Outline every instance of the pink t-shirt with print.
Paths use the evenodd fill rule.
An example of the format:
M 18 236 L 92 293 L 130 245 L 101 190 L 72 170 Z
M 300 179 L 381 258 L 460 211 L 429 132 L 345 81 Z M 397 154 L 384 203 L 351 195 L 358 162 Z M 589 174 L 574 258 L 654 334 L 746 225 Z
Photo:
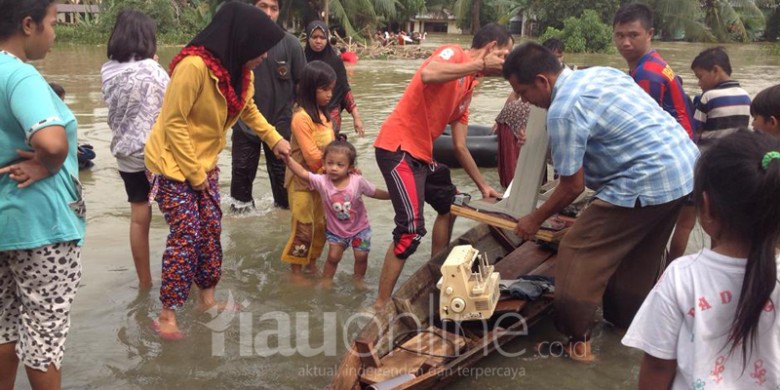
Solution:
M 367 211 L 360 195 L 373 196 L 376 190 L 375 186 L 360 175 L 354 174 L 349 174 L 349 183 L 344 189 L 337 189 L 326 175 L 309 173 L 310 188 L 318 191 L 321 195 L 325 211 L 327 228 L 331 233 L 343 238 L 352 237 L 369 226 Z

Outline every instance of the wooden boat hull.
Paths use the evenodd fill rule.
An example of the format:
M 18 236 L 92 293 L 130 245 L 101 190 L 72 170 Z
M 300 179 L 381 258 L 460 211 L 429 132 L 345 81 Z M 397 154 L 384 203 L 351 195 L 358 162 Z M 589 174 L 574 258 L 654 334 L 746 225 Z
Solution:
M 422 389 L 437 388 L 457 378 L 461 373 L 495 350 L 499 346 L 518 336 L 526 334 L 529 327 L 551 309 L 552 297 L 547 295 L 534 302 L 513 300 L 509 303 L 499 302 L 496 315 L 487 320 L 458 323 L 438 321 L 439 292 L 435 286 L 441 275 L 440 268 L 453 246 L 468 244 L 489 255 L 489 260 L 501 274 L 502 279 L 513 279 L 524 274 L 553 274 L 555 252 L 528 241 L 518 246 L 517 238 L 506 231 L 479 224 L 452 242 L 449 248 L 421 266 L 393 295 L 393 304 L 388 306 L 385 311 L 377 314 L 357 335 L 343 359 L 329 389 L 365 389 L 374 381 L 386 380 L 400 375 L 412 373 L 415 377 L 393 388 L 398 389 Z M 409 333 L 422 333 L 431 325 L 436 332 L 438 328 L 450 333 L 464 334 L 466 347 L 450 360 L 437 359 L 410 353 L 396 348 L 399 336 Z M 423 369 L 416 368 L 421 361 Z

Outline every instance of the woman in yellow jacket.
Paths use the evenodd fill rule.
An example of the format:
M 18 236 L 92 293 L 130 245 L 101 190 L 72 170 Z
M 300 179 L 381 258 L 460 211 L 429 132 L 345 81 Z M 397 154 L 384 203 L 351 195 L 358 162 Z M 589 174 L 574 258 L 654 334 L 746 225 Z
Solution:
M 268 50 L 282 39 L 284 32 L 259 9 L 245 4 L 233 2 L 224 5 L 215 16 L 211 23 L 192 40 L 171 63 L 171 79 L 165 94 L 160 114 L 151 132 L 145 148 L 145 165 L 152 174 L 152 189 L 149 198 L 155 200 L 170 227 L 170 231 L 162 261 L 162 283 L 160 292 L 163 309 L 153 325 L 163 339 L 183 339 L 176 322 L 175 311 L 186 302 L 193 280 L 200 289 L 200 305 L 203 310 L 215 306 L 214 289 L 221 276 L 222 250 L 220 240 L 222 215 L 218 183 L 218 155 L 225 145 L 227 132 L 239 118 L 255 130 L 262 140 L 271 146 L 277 155 L 288 155 L 291 147 L 264 118 L 253 103 L 254 89 L 252 69 L 262 61 Z

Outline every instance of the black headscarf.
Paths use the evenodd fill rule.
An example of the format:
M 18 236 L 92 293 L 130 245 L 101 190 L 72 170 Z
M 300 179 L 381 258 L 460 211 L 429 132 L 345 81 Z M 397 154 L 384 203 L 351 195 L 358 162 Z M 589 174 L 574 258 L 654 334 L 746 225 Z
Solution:
M 277 44 L 284 36 L 284 31 L 262 11 L 256 7 L 238 2 L 229 2 L 222 5 L 212 20 L 187 46 L 203 46 L 222 62 L 230 75 L 232 86 L 238 96 L 241 96 L 243 67 L 248 61 L 261 55 Z
M 336 74 L 337 78 L 330 103 L 328 105 L 328 111 L 340 105 L 347 93 L 351 90 L 348 81 L 345 67 L 341 58 L 329 42 L 321 52 L 315 52 L 311 47 L 309 41 L 313 31 L 320 29 L 325 35 L 327 41 L 330 36 L 327 25 L 322 21 L 311 21 L 306 29 L 306 41 L 305 54 L 307 62 L 318 60 L 326 63 L 332 67 Z

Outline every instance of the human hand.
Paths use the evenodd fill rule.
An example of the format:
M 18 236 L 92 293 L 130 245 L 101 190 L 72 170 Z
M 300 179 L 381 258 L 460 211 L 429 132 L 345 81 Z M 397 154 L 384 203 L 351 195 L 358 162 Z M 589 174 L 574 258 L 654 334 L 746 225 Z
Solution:
M 527 140 L 527 136 L 526 129 L 521 129 L 519 132 L 517 140 L 517 145 L 518 147 L 522 147 L 526 141 Z
M 503 66 L 505 58 L 509 51 L 507 50 L 494 49 L 489 52 L 486 52 L 482 58 L 483 62 L 483 69 L 482 74 L 488 76 L 498 76 L 502 74 Z
M 50 170 L 38 160 L 34 152 L 30 151 L 17 150 L 17 153 L 23 160 L 17 163 L 1 168 L 0 169 L 0 174 L 8 174 L 11 179 L 18 182 L 17 188 L 26 188 L 35 182 L 51 175 Z
M 498 124 L 499 123 L 495 122 L 494 123 L 491 129 L 491 134 L 497 134 Z
M 282 156 L 289 156 L 291 149 L 290 145 L 288 141 L 284 139 L 282 139 L 274 146 L 272 150 L 274 154 L 277 158 L 282 158 Z
M 358 137 L 360 137 L 364 136 L 365 132 L 364 133 L 364 128 L 362 120 L 359 118 L 354 118 L 354 124 L 355 132 L 357 133 Z
M 487 185 L 479 189 L 481 193 L 483 197 L 484 198 L 499 198 L 502 196 L 497 191 L 490 186 L 488 185 Z
M 514 229 L 514 233 L 519 237 L 526 241 L 534 239 L 536 234 L 540 228 L 542 223 L 538 221 L 530 214 L 519 219 Z
M 208 180 L 209 179 L 207 179 L 200 183 L 201 184 L 195 185 L 191 184 L 192 189 L 196 191 L 204 191 L 206 188 L 206 184 Z

